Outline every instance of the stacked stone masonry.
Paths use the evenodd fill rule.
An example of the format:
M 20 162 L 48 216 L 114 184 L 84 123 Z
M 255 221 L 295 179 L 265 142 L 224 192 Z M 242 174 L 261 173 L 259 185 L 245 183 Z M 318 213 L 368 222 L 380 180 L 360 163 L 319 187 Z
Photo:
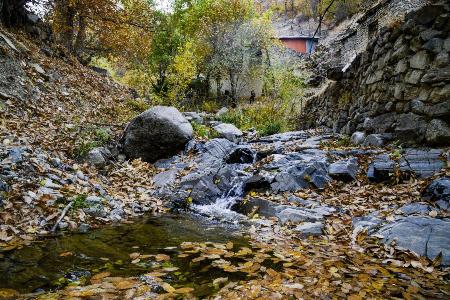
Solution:
M 310 99 L 306 105 L 304 121 L 305 127 L 313 127 L 324 126 L 332 128 L 335 132 L 350 134 L 356 131 L 385 134 L 393 139 L 416 144 L 450 145 L 450 66 L 449 62 L 450 46 L 449 32 L 450 28 L 450 4 L 442 1 L 423 7 L 406 15 L 403 22 L 396 23 L 392 26 L 383 28 L 369 43 L 365 51 L 357 56 L 343 74 L 342 79 L 338 81 L 330 81 L 322 93 Z

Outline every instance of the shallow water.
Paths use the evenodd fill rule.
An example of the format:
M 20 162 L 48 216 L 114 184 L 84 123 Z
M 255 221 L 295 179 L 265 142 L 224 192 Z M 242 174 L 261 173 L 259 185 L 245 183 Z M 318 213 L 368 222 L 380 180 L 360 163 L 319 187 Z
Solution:
M 149 260 L 132 265 L 129 255 L 135 252 L 143 254 L 166 254 L 172 257 L 170 261 L 165 263 L 167 267 L 178 267 L 180 272 L 167 279 L 174 284 L 193 286 L 201 296 L 203 284 L 206 294 L 212 292 L 206 287 L 211 280 L 224 275 L 221 270 L 210 269 L 203 272 L 194 265 L 187 259 L 176 258 L 179 251 L 176 247 L 183 242 L 212 242 L 225 243 L 231 240 L 237 247 L 248 246 L 247 239 L 242 234 L 238 226 L 211 221 L 205 218 L 191 215 L 167 215 L 156 217 L 148 217 L 126 225 L 110 226 L 84 234 L 76 234 L 57 237 L 34 243 L 9 253 L 4 253 L 4 257 L 0 259 L 0 288 L 7 288 L 14 289 L 22 293 L 27 293 L 58 288 L 70 283 L 82 283 L 90 278 L 93 274 L 103 271 L 108 271 L 113 276 L 136 276 L 150 271 L 156 267 L 161 267 L 156 262 Z

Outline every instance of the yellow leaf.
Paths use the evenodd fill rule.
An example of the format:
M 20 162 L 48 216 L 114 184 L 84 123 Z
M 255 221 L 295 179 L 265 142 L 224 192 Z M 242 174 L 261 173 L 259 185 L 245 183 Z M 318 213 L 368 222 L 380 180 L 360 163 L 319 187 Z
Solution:
M 175 290 L 174 292 L 177 294 L 187 294 L 192 292 L 193 291 L 195 290 L 193 288 L 185 287 L 184 288 L 180 288 Z
M 169 284 L 165 282 L 161 284 L 161 285 L 166 292 L 171 293 L 175 292 L 175 288 L 174 288 Z

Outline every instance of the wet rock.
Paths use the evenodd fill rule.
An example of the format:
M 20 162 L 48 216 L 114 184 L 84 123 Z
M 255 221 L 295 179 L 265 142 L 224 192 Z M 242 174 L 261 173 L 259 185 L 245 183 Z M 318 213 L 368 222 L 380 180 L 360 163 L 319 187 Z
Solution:
M 221 196 L 222 192 L 214 183 L 214 174 L 196 173 L 192 173 L 182 178 L 180 184 L 180 190 L 190 191 L 189 196 L 195 204 L 209 204 L 215 201 L 219 197 Z
M 252 213 L 256 213 L 262 216 L 269 218 L 275 216 L 277 212 L 276 207 L 277 205 L 271 201 L 259 198 L 255 198 L 251 197 L 246 201 L 241 201 L 237 203 L 230 209 L 244 215 L 248 215 Z
M 139 115 L 130 122 L 125 131 L 123 139 L 123 148 L 126 155 L 130 158 L 141 158 L 145 161 L 150 162 L 154 162 L 159 159 L 173 156 L 184 149 L 189 140 L 193 139 L 193 130 L 191 125 L 176 108 L 170 107 L 156 106 Z
M 244 184 L 244 192 L 247 193 L 251 191 L 263 192 L 271 189 L 271 184 L 273 180 L 274 179 L 264 175 L 256 174 L 258 175 L 254 175 L 246 180 Z
M 213 166 L 221 165 L 226 157 L 227 157 L 236 146 L 237 145 L 226 139 L 213 139 L 205 144 L 202 150 L 201 155 L 197 158 L 197 162 L 202 165 Z
M 240 146 L 236 148 L 225 158 L 225 162 L 228 164 L 246 164 L 253 163 L 255 159 L 256 155 L 255 151 L 250 148 L 251 147 L 244 146 Z
M 445 167 L 445 164 L 442 158 L 443 153 L 442 150 L 436 149 L 427 150 L 407 149 L 403 155 L 399 162 L 400 170 L 405 173 L 413 174 L 419 177 L 424 178 L 431 176 Z
M 81 223 L 78 228 L 78 232 L 82 233 L 86 233 L 90 231 L 91 227 L 90 225 L 85 223 Z
M 351 137 L 351 142 L 355 145 L 362 145 L 366 138 L 366 134 L 363 132 L 354 132 Z
M 328 171 L 330 176 L 335 179 L 345 181 L 349 181 L 356 180 L 356 178 L 358 171 L 358 162 L 356 158 L 350 158 L 352 159 L 338 161 L 330 165 Z
M 408 249 L 421 256 L 426 256 L 432 260 L 442 252 L 442 265 L 450 265 L 450 236 L 448 233 L 450 230 L 450 219 L 437 219 L 419 216 L 407 216 L 384 226 L 375 233 L 378 235 L 383 236 L 383 242 L 390 244 L 391 242 L 395 241 L 398 246 Z
M 309 222 L 301 224 L 295 227 L 294 231 L 301 233 L 301 235 L 306 237 L 311 236 L 318 236 L 322 235 L 322 233 L 324 225 L 322 222 Z
M 155 187 L 161 188 L 166 187 L 171 185 L 175 182 L 177 174 L 178 174 L 178 170 L 172 169 L 158 174 L 153 177 L 153 183 Z
M 373 182 L 380 182 L 389 180 L 391 175 L 394 171 L 396 164 L 387 154 L 383 154 L 375 157 L 373 161 L 369 166 L 367 174 L 368 179 Z
M 220 137 L 224 138 L 234 143 L 238 143 L 243 140 L 242 139 L 243 134 L 242 131 L 232 124 L 223 123 L 214 127 L 215 130 L 219 133 Z

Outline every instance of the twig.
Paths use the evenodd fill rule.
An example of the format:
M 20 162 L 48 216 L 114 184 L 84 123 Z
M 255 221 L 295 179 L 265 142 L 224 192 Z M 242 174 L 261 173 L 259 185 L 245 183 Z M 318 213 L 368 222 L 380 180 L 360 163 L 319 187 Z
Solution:
M 61 214 L 57 221 L 53 227 L 51 231 L 53 233 L 55 232 L 59 224 L 65 216 L 70 208 L 72 207 L 73 203 L 73 201 L 71 201 L 64 209 Z

